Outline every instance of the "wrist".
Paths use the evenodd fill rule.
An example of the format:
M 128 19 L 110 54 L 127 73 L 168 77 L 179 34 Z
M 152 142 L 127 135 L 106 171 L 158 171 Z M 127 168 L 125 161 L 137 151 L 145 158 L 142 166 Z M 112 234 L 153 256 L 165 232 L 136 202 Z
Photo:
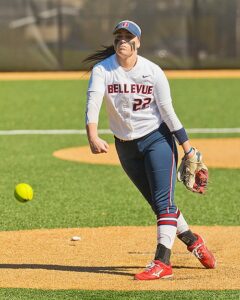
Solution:
M 89 141 L 93 141 L 97 139 L 98 137 L 97 124 L 93 123 L 90 123 L 86 125 L 87 136 Z
M 190 147 L 190 149 L 184 153 L 186 154 L 184 155 L 188 155 L 192 152 L 193 148 L 194 147 Z
M 88 138 L 89 142 L 93 142 L 97 140 L 96 139 L 99 137 L 96 135 L 92 135 L 94 136 L 88 136 Z
M 194 149 L 192 146 L 186 153 L 185 151 L 185 156 L 188 156 L 186 157 L 191 158 L 194 154 Z

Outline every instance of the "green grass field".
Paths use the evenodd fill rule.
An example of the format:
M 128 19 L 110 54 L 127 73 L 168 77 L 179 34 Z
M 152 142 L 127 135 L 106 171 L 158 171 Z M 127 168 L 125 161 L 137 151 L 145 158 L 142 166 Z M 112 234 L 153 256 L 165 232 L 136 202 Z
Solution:
M 1 213 L 0 226 L 1 230 L 14 230 L 43 228 L 89 227 L 119 225 L 155 225 L 155 217 L 144 200 L 119 166 L 90 165 L 58 160 L 52 156 L 53 151 L 63 148 L 86 145 L 88 139 L 83 135 L 38 135 L 0 136 L 0 168 L 1 172 L 0 183 L 0 207 Z M 0 81 L 0 130 L 27 129 L 84 129 L 85 95 L 88 81 Z M 184 80 L 170 80 L 176 112 L 186 128 L 221 128 L 240 127 L 239 110 L 240 79 L 218 79 Z M 238 201 L 239 193 L 240 171 L 236 169 L 210 169 L 211 182 L 208 194 L 202 197 L 187 192 L 181 184 L 176 185 L 176 202 L 184 213 L 188 222 L 193 225 L 240 225 L 240 217 Z M 47 291 L 20 289 L 0 289 L 0 299 L 164 299 L 240 299 L 240 291 L 207 291 L 149 292 Z M 33 186 L 35 193 L 35 200 L 25 205 L 19 204 L 13 197 L 14 186 L 20 182 L 28 182 Z M 189 137 L 232 137 L 240 135 L 240 134 L 194 134 Z M 100 118 L 100 128 L 109 128 L 104 106 Z M 110 134 L 102 137 L 109 142 L 114 142 Z

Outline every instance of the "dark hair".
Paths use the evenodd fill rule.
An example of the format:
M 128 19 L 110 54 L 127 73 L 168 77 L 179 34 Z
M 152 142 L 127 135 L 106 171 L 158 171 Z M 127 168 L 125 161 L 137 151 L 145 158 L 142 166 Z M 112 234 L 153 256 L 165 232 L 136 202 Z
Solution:
M 97 63 L 109 57 L 114 54 L 115 54 L 115 50 L 113 45 L 109 46 L 102 46 L 104 49 L 97 50 L 95 53 L 91 54 L 85 58 L 82 62 L 85 63 L 89 63 L 91 64 L 89 68 L 91 71 L 93 67 L 96 63 Z

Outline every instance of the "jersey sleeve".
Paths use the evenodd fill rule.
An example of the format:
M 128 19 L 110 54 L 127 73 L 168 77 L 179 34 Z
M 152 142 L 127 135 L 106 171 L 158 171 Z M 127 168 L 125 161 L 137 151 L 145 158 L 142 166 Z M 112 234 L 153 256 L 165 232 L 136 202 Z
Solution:
M 184 128 L 182 124 L 178 118 L 176 114 L 172 104 L 172 100 L 170 91 L 170 87 L 167 79 L 163 71 L 159 68 L 157 72 L 156 80 L 155 85 L 154 94 L 160 113 L 161 117 L 163 120 L 167 125 L 171 132 L 173 133 L 179 144 L 181 144 L 188 140 L 188 137 Z
M 154 95 L 161 117 L 165 123 L 166 123 L 170 130 L 172 132 L 176 131 L 183 127 L 176 114 L 172 104 L 172 100 L 170 91 L 170 87 L 167 79 L 163 71 L 159 68 L 158 69 L 156 73 L 154 89 Z
M 99 114 L 103 99 L 105 91 L 105 84 L 104 73 L 102 69 L 98 66 L 97 66 L 93 68 L 90 79 L 87 92 L 86 114 L 86 124 L 90 123 L 94 123 L 98 124 Z

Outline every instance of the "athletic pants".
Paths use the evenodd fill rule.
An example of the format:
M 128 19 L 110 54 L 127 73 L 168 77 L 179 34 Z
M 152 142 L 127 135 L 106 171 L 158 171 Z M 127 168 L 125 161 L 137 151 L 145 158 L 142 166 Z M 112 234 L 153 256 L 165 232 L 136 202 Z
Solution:
M 122 167 L 132 181 L 148 202 L 157 216 L 164 214 L 176 214 L 177 208 L 174 203 L 174 193 L 176 178 L 176 171 L 178 155 L 175 141 L 172 134 L 165 123 L 162 123 L 158 129 L 140 138 L 130 141 L 123 141 L 115 137 L 115 145 Z

